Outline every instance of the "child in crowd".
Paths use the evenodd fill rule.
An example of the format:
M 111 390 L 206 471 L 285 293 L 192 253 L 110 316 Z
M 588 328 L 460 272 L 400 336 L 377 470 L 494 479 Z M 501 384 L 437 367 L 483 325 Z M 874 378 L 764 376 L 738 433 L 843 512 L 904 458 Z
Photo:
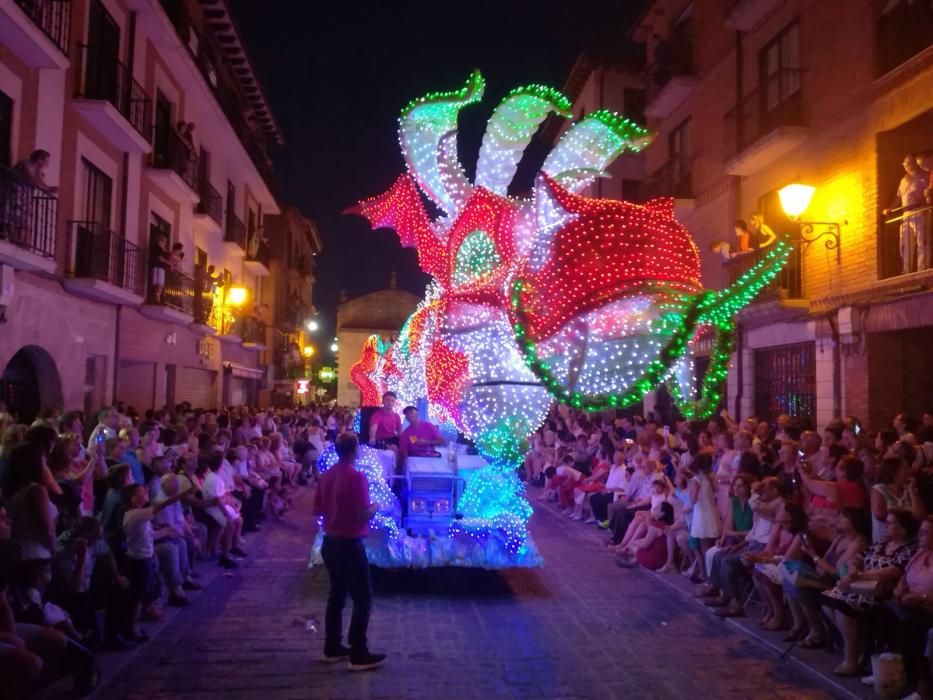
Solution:
M 143 605 L 159 598 L 158 577 L 158 567 L 155 550 L 152 522 L 156 515 L 190 493 L 190 488 L 151 506 L 147 489 L 141 485 L 132 484 L 123 488 L 122 497 L 124 511 L 123 522 L 123 530 L 126 541 L 126 558 L 125 563 L 129 581 L 132 604 L 132 618 L 131 639 L 138 642 L 147 640 L 148 636 L 139 630 L 137 623 Z

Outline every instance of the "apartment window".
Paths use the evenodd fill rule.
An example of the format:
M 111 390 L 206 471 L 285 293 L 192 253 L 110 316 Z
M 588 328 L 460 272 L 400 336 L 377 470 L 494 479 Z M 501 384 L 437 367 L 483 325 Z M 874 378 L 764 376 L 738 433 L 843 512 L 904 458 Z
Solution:
M 12 128 L 14 103 L 11 97 L 0 90 L 0 166 L 4 166 L 9 167 L 12 163 Z
M 795 21 L 786 27 L 760 50 L 760 77 L 762 108 L 764 112 L 771 112 L 777 109 L 800 91 L 799 34 L 799 24 Z
M 155 104 L 155 112 L 154 145 L 152 157 L 153 165 L 157 167 L 167 167 L 174 165 L 171 161 L 171 141 L 173 132 L 172 105 L 170 101 L 161 91 L 157 89 Z
M 171 242 L 171 224 L 166 220 L 154 212 L 150 212 L 150 222 L 149 229 L 150 241 L 157 235 L 164 235 L 169 242 Z
M 671 171 L 671 183 L 675 186 L 681 184 L 690 177 L 690 170 L 689 157 L 691 149 L 690 138 L 690 119 L 688 118 L 675 127 L 668 135 L 668 152 Z
M 104 228 L 109 228 L 111 219 L 112 190 L 113 185 L 112 179 L 88 160 L 82 157 L 83 213 L 83 220 L 100 226 Z
M 795 417 L 815 419 L 816 410 L 815 342 L 797 344 L 758 350 L 754 351 L 755 413 L 759 419 L 772 421 L 782 413 Z
M 646 91 L 641 89 L 625 88 L 623 92 L 623 112 L 624 116 L 638 124 L 645 125 L 645 120 L 644 110 L 646 103 Z
M 236 204 L 236 192 L 234 184 L 228 180 L 227 183 L 227 194 L 226 198 L 227 214 L 228 216 L 233 215 L 235 216 Z

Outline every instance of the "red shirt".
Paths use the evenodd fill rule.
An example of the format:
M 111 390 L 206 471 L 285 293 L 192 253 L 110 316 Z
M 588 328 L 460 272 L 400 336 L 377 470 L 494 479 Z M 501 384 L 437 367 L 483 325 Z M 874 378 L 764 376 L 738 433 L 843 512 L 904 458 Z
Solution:
M 375 440 L 384 440 L 398 436 L 401 431 L 401 421 L 399 415 L 392 411 L 388 411 L 383 408 L 373 413 L 370 419 L 370 427 L 375 426 Z
M 364 474 L 356 470 L 355 466 L 343 464 L 338 462 L 319 477 L 314 497 L 313 508 L 314 514 L 323 516 L 323 529 L 326 535 L 350 538 L 360 538 L 369 534 L 369 516 L 367 510 L 370 504 L 368 482 Z
M 403 452 L 410 455 L 417 456 L 424 456 L 431 455 L 435 449 L 435 446 L 428 445 L 423 442 L 417 442 L 412 439 L 417 438 L 420 440 L 441 440 L 442 436 L 436 426 L 426 421 L 420 421 L 417 426 L 413 426 L 409 425 L 403 432 L 400 439 L 400 446 Z

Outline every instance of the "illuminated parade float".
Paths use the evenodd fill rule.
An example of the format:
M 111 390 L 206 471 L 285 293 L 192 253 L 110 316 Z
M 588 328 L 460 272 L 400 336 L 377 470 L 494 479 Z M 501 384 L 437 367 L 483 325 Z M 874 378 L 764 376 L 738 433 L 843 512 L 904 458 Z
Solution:
M 409 458 L 399 477 L 380 451 L 363 447 L 358 465 L 368 476 L 373 500 L 381 504 L 366 545 L 371 563 L 387 567 L 464 566 L 499 568 L 540 565 L 541 559 L 526 527 L 532 511 L 517 473 L 530 435 L 541 425 L 554 401 L 593 412 L 628 407 L 660 384 L 666 384 L 685 417 L 705 417 L 718 404 L 733 345 L 734 317 L 781 270 L 790 250 L 784 241 L 777 242 L 756 266 L 725 291 L 707 291 L 701 287 L 699 253 L 688 231 L 673 218 L 673 198 L 657 198 L 641 204 L 580 196 L 624 150 L 640 151 L 650 140 L 647 130 L 605 109 L 588 114 L 569 127 L 544 161 L 529 198 L 509 197 L 508 189 L 527 144 L 549 113 L 569 119 L 569 100 L 552 88 L 534 84 L 511 91 L 494 111 L 483 139 L 473 183 L 467 178 L 457 158 L 458 110 L 482 99 L 485 79 L 475 71 L 461 90 L 429 94 L 410 103 L 401 113 L 399 139 L 407 170 L 384 194 L 362 201 L 353 211 L 366 217 L 374 228 L 394 228 L 403 246 L 416 248 L 420 267 L 433 278 L 422 301 L 390 345 L 372 336 L 351 373 L 366 406 L 380 405 L 384 390 L 397 393 L 399 407 L 424 405 L 429 419 L 468 438 L 476 449 L 451 446 L 433 458 Z M 707 370 L 696 382 L 692 346 L 701 335 L 711 339 L 713 350 Z M 337 460 L 332 449 L 318 461 L 323 470 Z M 440 213 L 432 218 L 422 196 Z M 389 488 L 393 479 L 406 488 Z

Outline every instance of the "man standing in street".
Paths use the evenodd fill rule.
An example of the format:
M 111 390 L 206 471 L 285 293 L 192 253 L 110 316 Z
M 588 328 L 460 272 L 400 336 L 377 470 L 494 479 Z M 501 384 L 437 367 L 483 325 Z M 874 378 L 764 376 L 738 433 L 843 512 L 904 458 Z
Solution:
M 368 649 L 366 634 L 372 601 L 372 592 L 369 568 L 363 539 L 369 532 L 369 520 L 379 507 L 369 500 L 368 484 L 365 475 L 354 468 L 359 444 L 356 436 L 348 433 L 337 437 L 336 448 L 339 461 L 320 477 L 316 488 L 313 511 L 316 516 L 323 516 L 324 535 L 321 554 L 330 578 L 330 589 L 325 616 L 325 645 L 322 660 L 327 663 L 334 663 L 349 659 L 349 670 L 362 671 L 377 668 L 385 662 L 386 654 L 372 654 Z M 353 608 L 348 637 L 350 649 L 342 645 L 342 612 L 348 592 L 353 604 Z

